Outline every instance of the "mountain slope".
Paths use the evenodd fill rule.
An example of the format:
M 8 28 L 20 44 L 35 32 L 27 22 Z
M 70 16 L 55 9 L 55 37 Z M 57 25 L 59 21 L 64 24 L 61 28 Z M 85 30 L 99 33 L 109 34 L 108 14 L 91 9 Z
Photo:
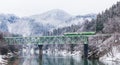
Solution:
M 31 36 L 31 35 L 33 36 L 38 35 L 36 36 L 41 35 L 39 36 L 43 35 L 47 35 L 48 33 L 48 31 L 53 31 L 55 29 L 66 27 L 73 25 L 81 24 L 80 25 L 80 26 L 84 23 L 86 23 L 83 21 L 92 19 L 93 16 L 91 15 L 87 16 L 89 15 L 82 16 L 78 15 L 79 16 L 73 16 L 69 14 L 62 10 L 56 9 L 54 10 L 53 10 L 37 15 L 32 15 L 34 16 L 20 18 L 17 16 L 10 14 L 1 14 L 0 17 L 0 28 L 2 31 L 6 31 L 14 34 L 20 34 L 24 36 Z
M 97 17 L 95 21 L 96 21 L 96 30 L 97 32 L 108 33 L 113 33 L 117 32 L 120 33 L 119 29 L 120 25 L 119 27 L 120 23 L 118 22 L 120 22 L 119 18 L 120 20 L 120 2 L 116 2 L 118 3 L 114 5 L 110 8 L 106 10 L 104 11 L 106 12 L 102 12 L 102 13 L 97 15 Z
M 61 27 L 67 26 L 66 22 L 64 22 L 72 17 L 72 16 L 62 10 L 56 9 L 54 10 L 52 10 L 39 15 L 36 15 L 30 16 L 30 18 L 36 20 L 36 22 L 42 22 L 43 25 L 51 25 L 55 27 L 55 28 L 58 27 L 56 28 Z

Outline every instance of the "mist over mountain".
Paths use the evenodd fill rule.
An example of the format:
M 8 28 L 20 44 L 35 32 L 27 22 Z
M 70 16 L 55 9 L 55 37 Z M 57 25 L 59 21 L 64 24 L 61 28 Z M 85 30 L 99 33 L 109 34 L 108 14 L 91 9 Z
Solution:
M 51 10 L 41 14 L 34 15 L 27 17 L 25 17 L 21 18 L 15 15 L 11 14 L 0 14 L 0 30 L 2 31 L 11 33 L 16 34 L 20 34 L 24 36 L 37 35 L 41 36 L 42 35 L 46 35 L 48 31 L 53 31 L 55 29 L 66 27 L 73 25 L 77 25 L 78 24 L 83 25 L 81 24 L 85 23 L 85 20 L 91 20 L 92 18 L 96 18 L 96 14 L 81 15 L 77 15 L 75 16 L 71 15 L 68 13 L 62 10 L 56 9 L 52 10 Z

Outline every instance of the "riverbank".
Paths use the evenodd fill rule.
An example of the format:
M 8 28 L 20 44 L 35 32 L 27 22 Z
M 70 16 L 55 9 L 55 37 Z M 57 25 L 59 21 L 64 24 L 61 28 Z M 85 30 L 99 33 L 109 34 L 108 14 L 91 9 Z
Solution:
M 57 49 L 56 49 L 53 51 L 52 52 L 49 48 L 48 50 L 43 51 L 43 54 L 52 55 L 59 56 L 57 55 L 62 56 L 80 56 L 81 58 L 82 54 L 81 51 L 73 51 L 73 53 L 71 53 L 71 51 L 64 50 L 60 50 L 60 51 Z
M 103 58 L 102 56 L 99 60 L 109 65 L 111 64 L 109 63 L 114 63 L 112 64 L 118 63 L 116 64 L 120 65 L 120 51 L 119 53 L 120 50 L 119 49 L 120 45 L 116 47 L 112 47 L 111 51 L 103 56 Z
M 8 61 L 4 59 L 3 60 L 4 55 L 0 55 L 0 65 L 6 65 Z
M 43 56 L 46 55 L 50 57 L 53 56 L 56 58 L 56 57 L 60 58 L 73 57 L 74 60 L 79 61 L 80 61 L 81 58 L 82 60 L 81 55 L 82 57 L 82 52 L 80 51 L 73 51 L 73 53 L 69 52 L 71 51 L 63 50 L 58 50 L 56 49 L 53 51 L 49 49 L 48 50 L 44 50 L 43 52 Z M 118 50 L 119 52 L 118 47 L 114 47 L 112 51 L 113 55 L 113 57 L 111 53 L 108 53 L 102 57 L 99 58 L 101 59 L 98 59 L 100 62 L 104 63 L 104 65 L 119 65 L 120 64 L 119 59 L 120 61 L 119 57 L 120 59 L 120 52 L 119 54 Z M 34 52 L 35 53 L 39 54 L 39 50 L 29 49 L 25 50 L 27 49 L 23 49 L 23 52 L 26 53 L 28 52 L 25 52 L 29 50 L 31 56 L 32 53 L 34 56 Z M 1 58 L 6 57 L 4 55 L 0 55 L 0 64 L 5 65 L 7 64 L 7 61 Z M 96 60 L 97 59 L 92 59 L 92 60 Z M 90 59 L 89 61 L 91 61 Z

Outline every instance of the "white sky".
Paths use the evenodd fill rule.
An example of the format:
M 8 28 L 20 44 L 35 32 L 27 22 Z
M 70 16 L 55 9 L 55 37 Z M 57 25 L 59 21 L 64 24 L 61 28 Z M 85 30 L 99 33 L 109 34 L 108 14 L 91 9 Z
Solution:
M 87 14 L 90 13 L 97 13 L 105 10 L 105 9 L 110 7 L 118 1 L 120 1 L 120 0 L 0 0 L 0 13 L 9 14 L 7 13 L 12 14 L 13 14 L 17 15 L 21 17 L 22 16 L 28 16 L 38 14 L 45 12 L 49 10 L 56 9 L 61 9 L 73 15 Z

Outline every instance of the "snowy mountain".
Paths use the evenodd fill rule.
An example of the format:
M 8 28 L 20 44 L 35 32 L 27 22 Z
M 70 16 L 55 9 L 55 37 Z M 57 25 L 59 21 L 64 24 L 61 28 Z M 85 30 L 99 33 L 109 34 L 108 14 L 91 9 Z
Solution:
M 45 20 L 54 19 L 55 20 L 64 21 L 70 18 L 71 17 L 73 17 L 71 15 L 64 11 L 63 10 L 55 9 L 56 10 L 52 10 L 39 15 L 35 15 L 31 16 L 31 18 L 36 19 L 41 18 L 39 19 Z
M 0 30 L 8 32 L 15 34 L 22 34 L 23 36 L 38 35 L 43 35 L 44 32 L 44 34 L 51 30 L 63 27 L 70 26 L 73 24 L 78 24 L 78 23 L 82 25 L 83 24 L 85 20 L 92 20 L 90 19 L 95 18 L 96 15 L 88 15 L 82 16 L 84 15 L 80 16 L 82 15 L 75 16 L 71 15 L 66 12 L 62 10 L 56 9 L 52 10 L 38 15 L 33 15 L 29 17 L 25 17 L 21 18 L 17 16 L 10 14 L 1 14 L 0 17 Z
M 47 24 L 52 25 L 56 28 L 58 28 L 73 25 L 71 24 L 76 24 L 84 22 L 84 20 L 91 20 L 92 18 L 96 18 L 96 14 L 92 14 L 82 15 L 75 16 L 71 15 L 64 11 L 63 10 L 55 9 L 56 10 L 52 10 L 39 15 L 36 15 L 30 16 L 30 18 L 36 20 L 37 22 L 41 22 L 45 25 L 49 25 Z
M 54 9 L 56 10 L 52 10 L 39 15 L 36 15 L 30 16 L 30 18 L 36 20 L 36 22 L 41 22 L 45 25 L 51 25 L 58 28 L 59 27 L 63 27 L 67 24 L 66 23 L 65 21 L 71 18 L 73 16 L 69 14 L 63 11 L 64 10 Z

